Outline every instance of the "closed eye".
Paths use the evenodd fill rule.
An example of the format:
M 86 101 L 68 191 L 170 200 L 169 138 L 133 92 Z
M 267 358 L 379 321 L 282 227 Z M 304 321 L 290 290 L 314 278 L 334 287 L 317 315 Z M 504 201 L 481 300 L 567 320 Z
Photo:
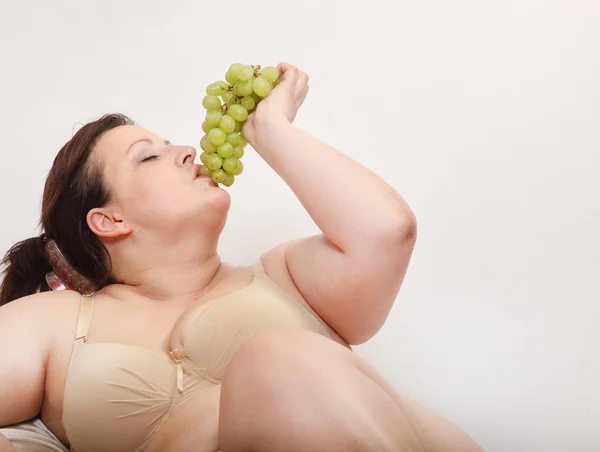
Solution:
M 146 157 L 140 161 L 142 162 L 140 163 L 146 162 L 152 160 L 159 157 L 157 156 L 159 155 L 151 155 L 147 157 Z

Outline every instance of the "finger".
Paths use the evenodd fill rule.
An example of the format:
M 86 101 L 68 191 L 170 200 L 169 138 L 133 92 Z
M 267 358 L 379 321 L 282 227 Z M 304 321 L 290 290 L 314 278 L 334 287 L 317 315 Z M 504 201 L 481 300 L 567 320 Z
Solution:
M 307 74 L 303 72 L 299 72 L 298 79 L 298 83 L 303 87 L 307 85 L 308 85 L 309 78 Z
M 308 94 L 309 90 L 309 86 L 307 85 L 306 84 L 300 92 L 297 103 L 299 109 L 299 106 L 303 104 Z
M 280 74 L 280 76 L 288 70 L 293 67 L 294 67 L 293 65 L 287 62 L 282 62 L 277 65 L 277 69 L 279 70 Z
M 250 137 L 249 137 L 248 133 L 251 129 L 251 125 L 254 119 L 255 113 L 257 112 L 252 112 L 247 118 L 244 122 L 242 128 L 240 132 L 242 136 L 247 142 Z
M 278 67 L 282 81 L 287 81 L 296 82 L 300 72 L 297 67 L 288 63 L 279 63 Z

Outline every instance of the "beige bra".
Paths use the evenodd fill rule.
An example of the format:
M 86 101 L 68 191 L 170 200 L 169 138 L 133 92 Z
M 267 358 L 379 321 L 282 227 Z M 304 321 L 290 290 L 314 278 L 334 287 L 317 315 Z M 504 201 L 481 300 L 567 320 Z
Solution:
M 291 297 L 268 276 L 260 260 L 249 267 L 253 273 L 253 281 L 245 287 L 211 301 L 211 305 L 192 321 L 182 341 L 184 353 L 179 349 L 171 350 L 171 357 L 137 346 L 115 343 L 85 343 L 92 316 L 94 300 L 92 296 L 82 296 L 75 341 L 66 383 L 63 408 L 63 425 L 73 451 L 90 452 L 96 451 L 129 452 L 143 450 L 155 433 L 177 407 L 206 388 L 220 383 L 228 362 L 239 347 L 256 333 L 272 329 L 291 328 L 308 330 L 330 337 L 329 331 L 315 313 L 310 311 Z

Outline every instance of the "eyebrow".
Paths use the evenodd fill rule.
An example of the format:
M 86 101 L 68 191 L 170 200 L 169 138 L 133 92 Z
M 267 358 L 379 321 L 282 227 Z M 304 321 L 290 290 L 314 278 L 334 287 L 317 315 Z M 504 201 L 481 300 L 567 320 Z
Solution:
M 129 153 L 129 152 L 136 143 L 142 142 L 146 142 L 150 144 L 152 144 L 152 140 L 148 138 L 142 138 L 133 142 L 129 147 L 126 152 L 126 154 Z M 167 145 L 171 145 L 172 143 L 168 140 L 164 140 L 164 144 Z

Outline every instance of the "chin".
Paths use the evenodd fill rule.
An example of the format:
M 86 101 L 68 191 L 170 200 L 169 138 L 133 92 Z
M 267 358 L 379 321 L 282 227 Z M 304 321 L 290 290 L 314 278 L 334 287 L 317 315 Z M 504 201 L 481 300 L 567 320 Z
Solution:
M 220 187 L 213 187 L 196 201 L 198 201 L 195 205 L 195 213 L 204 216 L 211 214 L 211 216 L 220 217 L 226 216 L 231 206 L 231 197 L 228 191 Z
M 203 199 L 193 204 L 189 203 L 187 209 L 177 211 L 173 211 L 163 219 L 163 226 L 173 232 L 176 236 L 180 236 L 190 234 L 212 235 L 223 229 L 227 219 L 229 210 L 231 203 L 229 193 L 223 195 L 211 197 L 211 200 Z
M 218 204 L 222 208 L 226 210 L 230 209 L 231 203 L 231 196 L 229 192 L 225 189 L 219 186 L 213 188 L 214 193 L 213 202 L 210 204 Z

